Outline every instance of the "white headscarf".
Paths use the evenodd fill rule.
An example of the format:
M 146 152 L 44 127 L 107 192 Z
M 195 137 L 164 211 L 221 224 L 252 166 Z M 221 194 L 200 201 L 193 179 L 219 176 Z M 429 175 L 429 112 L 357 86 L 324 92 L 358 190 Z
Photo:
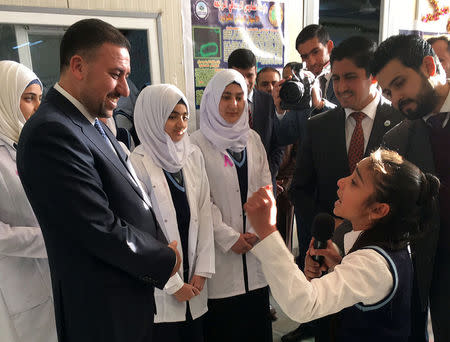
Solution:
M 20 109 L 20 100 L 23 93 L 31 81 L 38 80 L 42 89 L 42 84 L 34 73 L 25 66 L 13 61 L 5 60 L 0 62 L 0 79 L 2 83 L 2 87 L 0 90 L 0 135 L 17 143 L 19 138 L 20 133 L 26 120 Z
M 189 114 L 189 109 L 187 100 L 183 93 L 175 86 L 169 84 L 149 85 L 142 90 L 138 97 L 135 105 L 134 114 L 135 127 L 139 138 L 143 146 L 144 152 L 148 154 L 156 165 L 171 173 L 179 171 L 184 165 L 188 156 L 194 150 L 186 132 L 179 142 L 174 143 L 171 138 L 165 131 L 165 125 L 169 116 L 179 101 L 182 100 L 186 105 Z
M 227 69 L 219 72 L 210 80 L 203 94 L 200 107 L 200 130 L 209 141 L 220 151 L 225 153 L 228 148 L 235 152 L 240 152 L 246 147 L 249 133 L 247 93 L 247 86 L 244 77 L 238 71 L 231 69 Z M 239 119 L 233 124 L 226 122 L 219 113 L 219 103 L 226 87 L 233 82 L 239 83 L 244 93 L 244 97 L 245 105 L 243 113 Z

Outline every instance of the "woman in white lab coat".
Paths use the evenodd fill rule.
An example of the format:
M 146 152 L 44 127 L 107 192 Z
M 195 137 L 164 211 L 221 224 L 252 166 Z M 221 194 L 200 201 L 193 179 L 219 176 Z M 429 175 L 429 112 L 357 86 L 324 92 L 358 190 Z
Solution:
M 216 272 L 209 283 L 209 296 L 206 326 L 207 341 L 272 341 L 268 288 L 259 262 L 253 254 L 247 253 L 258 240 L 243 212 L 243 205 L 247 200 L 247 195 L 272 182 L 264 148 L 258 134 L 249 128 L 248 119 L 247 88 L 244 78 L 239 72 L 229 69 L 220 72 L 214 76 L 208 84 L 203 94 L 200 110 L 200 129 L 191 135 L 191 141 L 201 148 L 204 156 L 210 186 L 213 205 L 212 210 L 216 251 Z
M 207 287 L 206 279 L 211 277 L 215 270 L 213 230 L 211 215 L 210 190 L 202 155 L 198 147 L 191 144 L 187 132 L 187 125 L 189 114 L 186 98 L 180 90 L 171 84 L 150 85 L 140 93 L 135 106 L 134 117 L 136 130 L 141 143 L 132 153 L 131 160 L 138 176 L 151 200 L 154 212 L 164 234 L 168 241 L 177 241 L 177 247 L 183 261 L 179 271 L 169 279 L 163 290 L 155 289 L 155 297 L 157 309 L 153 331 L 153 341 L 203 341 L 203 316 L 207 310 Z
M 21 130 L 25 122 L 36 110 L 40 103 L 42 94 L 42 85 L 35 74 L 24 66 L 12 61 L 0 61 L 0 77 L 2 84 L 0 91 L 0 341 L 15 342 L 49 342 L 56 341 L 56 332 L 50 276 L 47 256 L 42 233 L 23 189 L 17 172 L 16 161 L 16 148 Z

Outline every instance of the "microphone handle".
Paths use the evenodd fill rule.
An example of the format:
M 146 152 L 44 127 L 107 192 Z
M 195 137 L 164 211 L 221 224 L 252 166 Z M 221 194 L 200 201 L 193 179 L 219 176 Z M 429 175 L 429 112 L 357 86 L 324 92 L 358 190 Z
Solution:
M 325 249 L 327 246 L 327 241 L 321 241 L 315 240 L 314 243 L 314 249 Z M 313 260 L 319 263 L 319 265 L 322 265 L 324 261 L 324 257 L 319 255 L 316 255 L 312 256 L 312 258 Z

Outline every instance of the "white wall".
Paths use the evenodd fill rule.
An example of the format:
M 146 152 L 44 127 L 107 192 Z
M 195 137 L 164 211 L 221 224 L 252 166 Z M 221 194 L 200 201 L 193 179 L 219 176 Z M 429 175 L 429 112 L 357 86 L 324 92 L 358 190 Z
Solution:
M 387 20 L 386 33 L 384 39 L 392 35 L 398 34 L 400 30 L 416 30 L 424 32 L 446 32 L 447 23 L 450 17 L 450 14 L 441 16 L 438 21 L 425 23 L 421 21 L 422 16 L 432 12 L 433 10 L 430 4 L 429 0 L 381 0 L 386 4 L 385 13 L 385 19 Z M 437 2 L 441 6 L 450 6 L 450 0 L 441 0 Z
M 161 22 L 162 46 L 162 53 L 164 61 L 164 68 L 163 72 L 164 76 L 163 82 L 174 84 L 185 92 L 184 62 L 183 59 L 181 14 L 180 9 L 182 0 L 0 0 L 0 5 L 17 6 L 24 6 L 68 9 L 77 10 L 117 11 L 126 15 L 126 12 L 143 13 L 154 13 L 159 14 Z

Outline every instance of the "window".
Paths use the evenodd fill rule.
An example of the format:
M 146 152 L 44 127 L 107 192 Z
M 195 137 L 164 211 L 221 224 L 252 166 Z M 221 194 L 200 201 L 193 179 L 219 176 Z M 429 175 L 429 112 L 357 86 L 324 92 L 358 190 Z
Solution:
M 130 41 L 131 45 L 131 80 L 139 90 L 147 83 L 161 83 L 163 78 L 162 61 L 159 44 L 158 19 L 157 15 L 147 14 L 136 14 L 135 18 L 132 13 L 126 13 L 129 17 L 124 17 L 112 12 L 90 11 L 81 11 L 58 9 L 49 9 L 29 8 L 25 7 L 12 11 L 0 11 L 0 60 L 9 59 L 25 64 L 36 73 L 43 83 L 45 93 L 59 78 L 59 46 L 63 35 L 67 27 L 79 20 L 94 17 L 104 20 L 119 28 Z
M 342 40 L 355 35 L 362 35 L 376 42 L 379 40 L 380 20 L 380 6 L 381 0 L 320 0 L 319 19 L 319 23 L 326 27 L 335 45 L 339 44 Z

